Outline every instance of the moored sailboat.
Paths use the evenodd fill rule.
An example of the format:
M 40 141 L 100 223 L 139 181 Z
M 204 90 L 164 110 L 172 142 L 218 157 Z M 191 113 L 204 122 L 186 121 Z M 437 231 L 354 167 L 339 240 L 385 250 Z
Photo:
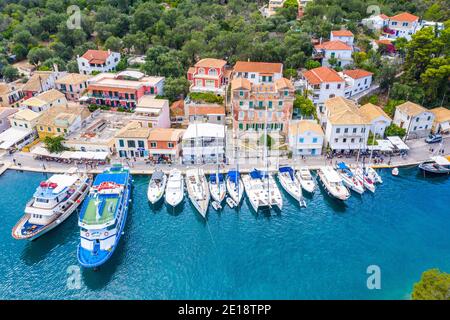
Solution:
M 198 168 L 196 169 L 191 169 L 186 171 L 186 185 L 189 197 L 196 210 L 202 215 L 205 219 L 210 199 L 210 192 L 208 187 L 208 183 L 205 176 L 203 169 Z
M 284 166 L 279 168 L 278 173 L 278 178 L 283 189 L 292 197 L 296 200 L 300 202 L 303 199 L 302 190 L 300 183 L 295 176 L 293 168 L 289 166 Z
M 226 186 L 225 179 L 223 175 L 224 174 L 218 173 L 220 174 L 214 174 L 210 175 L 209 180 L 209 188 L 211 195 L 212 199 L 220 204 L 221 203 L 222 203 L 225 198 L 226 192 Z
M 236 205 L 239 205 L 243 197 L 244 191 L 244 185 L 241 178 L 240 173 L 236 170 L 229 170 L 227 176 L 226 180 L 226 184 L 227 190 L 229 195 Z
M 359 194 L 363 194 L 364 192 L 364 186 L 362 180 L 357 177 L 344 162 L 341 162 L 337 164 L 337 171 L 342 179 L 345 186 L 351 190 Z
M 269 198 L 267 190 L 263 187 L 262 173 L 258 170 L 254 169 L 253 171 L 248 174 L 242 176 L 242 179 L 246 193 L 251 205 L 255 212 L 257 212 L 262 209 L 270 208 Z

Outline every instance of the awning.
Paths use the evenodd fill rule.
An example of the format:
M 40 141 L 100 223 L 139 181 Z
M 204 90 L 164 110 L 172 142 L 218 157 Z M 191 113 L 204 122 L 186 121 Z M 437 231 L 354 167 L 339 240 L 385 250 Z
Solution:
M 387 138 L 397 149 L 402 150 L 408 150 L 410 149 L 403 141 L 400 137 L 396 136 L 391 136 L 393 137 L 387 137 Z
M 21 128 L 13 127 L 8 129 L 0 134 L 0 149 L 8 149 L 14 146 L 29 135 L 32 134 L 32 130 Z

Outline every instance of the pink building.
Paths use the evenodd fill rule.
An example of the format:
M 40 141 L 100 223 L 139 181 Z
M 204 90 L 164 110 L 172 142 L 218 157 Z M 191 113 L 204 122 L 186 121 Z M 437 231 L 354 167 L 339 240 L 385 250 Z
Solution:
M 142 96 L 152 96 L 163 95 L 163 90 L 165 77 L 156 77 L 146 76 L 142 73 L 134 71 L 124 71 L 117 74 L 105 73 L 100 74 L 90 79 L 88 83 L 87 95 L 79 100 L 98 105 L 104 105 L 114 107 L 122 107 L 130 109 L 134 109 Z
M 219 59 L 207 58 L 199 61 L 193 67 L 189 68 L 187 75 L 188 80 L 191 84 L 190 91 L 193 92 L 211 92 L 220 95 L 225 95 L 225 87 L 228 81 L 227 73 L 225 69 L 226 61 Z

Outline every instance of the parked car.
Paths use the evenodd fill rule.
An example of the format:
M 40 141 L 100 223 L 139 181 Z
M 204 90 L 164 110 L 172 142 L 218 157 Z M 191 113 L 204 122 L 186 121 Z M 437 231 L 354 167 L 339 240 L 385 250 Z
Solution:
M 440 134 L 432 135 L 432 134 L 430 135 L 425 139 L 426 143 L 430 143 L 428 144 L 434 143 L 438 143 L 442 141 L 442 136 Z

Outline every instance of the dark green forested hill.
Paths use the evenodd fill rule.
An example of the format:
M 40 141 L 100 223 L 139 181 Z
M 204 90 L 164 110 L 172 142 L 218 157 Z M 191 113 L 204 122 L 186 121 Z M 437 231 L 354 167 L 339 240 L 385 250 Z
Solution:
M 357 24 L 361 19 L 370 15 L 367 11 L 368 6 L 376 3 L 385 14 L 392 14 L 402 11 L 408 11 L 431 20 L 446 21 L 449 17 L 449 0 L 314 0 L 306 9 L 305 17 L 300 21 L 296 21 L 296 8 L 288 7 L 281 9 L 278 15 L 268 19 L 262 17 L 258 9 L 269 1 L 243 0 L 174 0 L 170 1 L 152 0 L 2 0 L 0 4 L 0 73 L 8 79 L 15 79 L 15 70 L 8 66 L 8 58 L 27 59 L 41 69 L 47 69 L 56 63 L 61 70 L 77 71 L 76 56 L 91 48 L 102 48 L 120 51 L 125 54 L 147 54 L 147 63 L 140 68 L 147 73 L 169 77 L 168 92 L 175 95 L 186 89 L 185 73 L 188 67 L 201 57 L 214 57 L 227 59 L 231 64 L 238 60 L 271 61 L 283 62 L 288 72 L 306 66 L 312 51 L 311 38 L 327 37 L 331 29 L 345 27 L 355 32 L 359 43 L 368 51 L 366 31 Z M 78 6 L 80 15 L 80 29 L 70 29 L 67 25 L 68 16 L 67 8 L 72 5 Z M 379 73 L 383 66 L 375 53 L 360 64 Z M 124 61 L 120 67 L 127 67 Z

